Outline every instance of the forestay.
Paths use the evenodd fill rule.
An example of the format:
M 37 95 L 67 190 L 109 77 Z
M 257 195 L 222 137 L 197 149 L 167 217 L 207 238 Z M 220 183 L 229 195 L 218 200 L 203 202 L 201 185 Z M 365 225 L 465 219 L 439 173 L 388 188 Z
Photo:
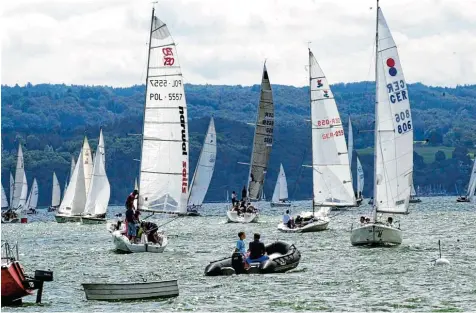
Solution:
M 166 25 L 154 15 L 154 10 L 152 15 L 146 94 L 142 142 L 141 165 L 139 184 L 140 195 L 139 206 L 143 209 L 158 211 L 170 211 L 186 213 L 188 196 L 189 158 L 189 144 L 187 108 L 184 91 L 183 80 L 175 43 Z
M 39 191 L 37 182 L 36 178 L 34 178 L 30 192 L 30 194 L 29 194 L 26 206 L 27 209 L 36 209 L 37 207 L 38 199 L 38 195 Z
M 84 175 L 86 195 L 87 197 L 89 192 L 92 178 L 93 170 L 93 161 L 92 152 L 86 136 L 85 135 L 82 151 L 84 173 Z
M 3 183 L 1 186 L 1 207 L 3 208 L 8 207 L 8 201 L 5 191 L 3 187 Z
M 61 190 L 59 182 L 55 173 L 54 171 L 53 173 L 53 177 L 52 196 L 52 200 L 51 205 L 52 207 L 56 207 L 60 205 L 61 194 Z
M 21 145 L 19 145 L 17 156 L 17 161 L 15 173 L 15 176 L 13 192 L 13 198 L 10 203 L 11 207 L 11 208 L 16 209 L 21 205 L 20 200 L 22 194 L 23 184 L 24 176 L 25 178 L 24 165 L 23 154 Z M 23 201 L 23 205 L 25 204 Z
M 94 216 L 101 215 L 105 214 L 107 210 L 108 204 L 110 197 L 110 185 L 106 174 L 105 167 L 105 148 L 102 130 L 100 130 L 100 133 L 98 146 L 94 160 L 93 172 L 90 189 L 89 194 L 88 192 L 85 208 L 85 214 Z
M 327 80 L 317 61 L 309 49 L 310 92 L 311 108 L 312 140 L 313 178 L 313 184 L 314 204 L 318 206 L 351 206 L 355 205 L 355 198 L 352 183 L 348 156 L 343 127 L 334 97 Z
M 265 63 L 263 70 L 260 95 L 260 100 L 258 108 L 258 112 L 256 122 L 252 153 L 250 165 L 250 172 L 248 184 L 248 188 L 249 198 L 253 200 L 259 200 L 262 193 L 269 159 L 272 148 L 274 127 L 274 109 L 272 91 L 266 66 Z
M 413 170 L 413 125 L 407 88 L 395 43 L 380 8 L 378 8 L 378 40 L 376 92 L 376 157 L 375 175 L 376 181 L 374 200 L 377 212 L 396 213 L 408 213 L 410 193 L 413 182 L 412 174 Z
M 203 202 L 211 181 L 214 169 L 217 151 L 216 138 L 216 134 L 213 117 L 211 118 L 208 129 L 194 174 L 191 183 L 190 194 L 188 202 L 189 205 L 201 205 Z
M 83 152 L 81 151 L 78 158 L 75 168 L 71 177 L 70 182 L 66 190 L 58 212 L 59 214 L 78 215 L 83 214 L 86 202 L 86 197 L 85 184 L 84 173 Z
M 272 198 L 272 202 L 277 203 L 280 201 L 283 201 L 288 199 L 288 192 L 286 176 L 284 170 L 283 166 L 281 163 L 280 168 L 280 169 L 275 187 Z

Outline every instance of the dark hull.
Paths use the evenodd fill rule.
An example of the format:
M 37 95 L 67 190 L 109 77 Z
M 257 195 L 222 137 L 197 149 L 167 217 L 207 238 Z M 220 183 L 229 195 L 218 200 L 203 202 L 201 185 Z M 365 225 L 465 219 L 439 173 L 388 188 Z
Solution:
M 232 257 L 227 258 L 211 262 L 205 269 L 205 276 L 216 276 L 236 274 L 258 274 L 283 273 L 295 268 L 298 266 L 301 256 L 299 251 L 295 246 L 279 241 L 266 245 L 266 252 L 270 259 L 259 264 L 252 264 L 249 269 L 244 269 L 242 257 L 239 253 L 234 253 Z

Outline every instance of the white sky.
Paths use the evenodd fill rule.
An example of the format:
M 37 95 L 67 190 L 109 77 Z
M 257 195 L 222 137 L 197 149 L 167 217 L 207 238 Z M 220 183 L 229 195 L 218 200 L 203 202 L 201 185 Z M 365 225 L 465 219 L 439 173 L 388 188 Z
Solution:
M 177 42 L 181 65 L 186 82 L 200 84 L 233 84 L 252 85 L 260 82 L 263 61 L 267 57 L 267 65 L 272 84 L 307 85 L 307 48 L 309 40 L 316 57 L 331 82 L 349 82 L 373 79 L 373 44 L 375 29 L 375 0 L 160 0 L 156 7 L 158 17 L 164 21 Z M 145 77 L 146 58 L 152 3 L 147 0 L 4 0 L 2 4 L 1 22 L 2 46 L 1 84 L 54 83 L 124 86 L 144 83 Z M 381 0 L 380 4 L 397 45 L 407 81 L 431 85 L 450 86 L 476 83 L 476 0 Z

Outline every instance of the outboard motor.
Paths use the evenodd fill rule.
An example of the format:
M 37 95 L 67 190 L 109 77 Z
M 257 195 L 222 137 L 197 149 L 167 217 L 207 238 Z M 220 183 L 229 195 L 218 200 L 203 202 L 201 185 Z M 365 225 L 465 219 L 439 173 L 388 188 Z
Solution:
M 232 256 L 232 267 L 235 271 L 236 274 L 243 274 L 245 271 L 244 267 L 243 258 L 242 254 L 238 252 L 234 252 Z

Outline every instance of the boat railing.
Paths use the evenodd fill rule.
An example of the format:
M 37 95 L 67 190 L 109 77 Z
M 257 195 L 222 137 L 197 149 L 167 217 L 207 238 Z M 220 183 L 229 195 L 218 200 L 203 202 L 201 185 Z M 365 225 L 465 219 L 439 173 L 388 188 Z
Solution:
M 19 260 L 18 245 L 18 241 L 13 244 L 8 243 L 10 242 L 2 241 L 1 246 L 1 259 L 3 260 L 7 260 L 12 261 Z

